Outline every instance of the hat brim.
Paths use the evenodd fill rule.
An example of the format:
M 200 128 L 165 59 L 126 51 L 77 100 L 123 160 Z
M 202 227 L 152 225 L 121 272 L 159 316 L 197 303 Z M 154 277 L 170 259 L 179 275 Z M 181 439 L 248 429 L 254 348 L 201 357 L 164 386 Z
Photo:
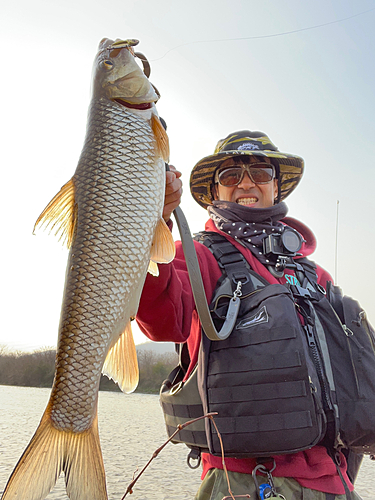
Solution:
M 279 169 L 279 184 L 280 194 L 279 201 L 283 201 L 296 187 L 302 178 L 304 167 L 304 161 L 301 157 L 277 151 L 271 151 L 265 150 L 261 151 L 235 150 L 217 153 L 209 156 L 200 160 L 194 167 L 191 173 L 190 182 L 190 187 L 191 193 L 196 202 L 205 209 L 213 203 L 212 191 L 211 188 L 214 183 L 214 175 L 216 170 L 225 159 L 239 155 L 267 157 L 271 159 L 273 164 Z

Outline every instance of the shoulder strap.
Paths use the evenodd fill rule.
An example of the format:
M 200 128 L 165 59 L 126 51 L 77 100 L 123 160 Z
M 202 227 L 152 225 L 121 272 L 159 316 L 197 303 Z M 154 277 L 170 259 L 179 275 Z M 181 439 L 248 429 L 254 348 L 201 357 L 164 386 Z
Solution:
M 302 266 L 305 276 L 311 284 L 316 284 L 318 278 L 316 272 L 316 264 L 312 261 L 305 257 L 301 258 L 295 259 L 294 262 L 297 266 L 297 270 L 299 268 L 298 264 Z
M 240 300 L 238 296 L 234 295 L 229 307 L 226 319 L 220 331 L 218 333 L 212 320 L 207 302 L 203 283 L 195 248 L 187 221 L 179 206 L 174 211 L 174 213 L 181 237 L 187 268 L 198 315 L 200 319 L 203 330 L 210 340 L 225 340 L 231 333 L 238 315 Z
M 327 285 L 327 298 L 333 308 L 337 314 L 342 324 L 345 324 L 345 319 L 343 305 L 343 294 L 341 288 L 337 286 L 334 286 L 332 282 L 328 280 Z
M 263 287 L 269 285 L 268 281 L 257 273 L 253 271 L 241 252 L 221 234 L 207 231 L 203 231 L 194 236 L 195 240 L 205 245 L 214 255 L 223 274 L 223 278 L 227 276 L 233 289 L 236 287 L 238 282 L 241 281 L 242 287 L 247 293 Z
M 252 277 L 257 277 L 262 284 L 267 285 L 269 284 L 267 280 L 252 270 L 249 264 L 238 249 L 221 234 L 210 231 L 202 231 L 194 235 L 195 240 L 205 245 L 213 254 L 223 272 L 229 276 L 236 275 L 236 271 L 243 270 L 245 267 Z M 296 270 L 296 275 L 303 288 L 307 288 L 309 282 L 315 291 L 318 287 L 316 269 L 316 264 L 312 261 L 305 257 L 293 260 L 293 266 Z

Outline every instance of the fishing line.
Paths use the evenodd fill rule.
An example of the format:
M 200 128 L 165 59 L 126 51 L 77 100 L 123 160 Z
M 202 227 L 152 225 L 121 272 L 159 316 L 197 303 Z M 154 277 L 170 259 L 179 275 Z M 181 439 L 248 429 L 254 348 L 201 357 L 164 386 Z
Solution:
M 179 48 L 190 45 L 195 44 L 225 42 L 233 41 L 250 40 L 277 37 L 288 35 L 304 31 L 311 30 L 334 24 L 340 23 L 354 18 L 368 13 L 375 10 L 375 7 L 367 10 L 347 17 L 332 21 L 312 26 L 289 31 L 272 34 L 255 36 L 234 38 L 219 39 L 192 41 L 180 44 L 170 49 L 162 56 L 159 58 L 149 60 L 152 62 L 157 61 L 162 59 L 171 52 Z

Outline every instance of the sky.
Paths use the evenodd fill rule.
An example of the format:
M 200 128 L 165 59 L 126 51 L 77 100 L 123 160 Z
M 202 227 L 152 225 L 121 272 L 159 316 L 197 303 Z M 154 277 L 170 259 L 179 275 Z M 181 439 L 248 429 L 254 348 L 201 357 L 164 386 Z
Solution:
M 47 203 L 74 174 L 83 143 L 90 95 L 91 67 L 101 38 L 135 38 L 141 41 L 138 48 L 151 62 L 151 80 L 161 93 L 157 111 L 168 123 L 172 163 L 183 173 L 184 189 L 182 205 L 193 233 L 203 229 L 207 213 L 193 201 L 189 191 L 189 173 L 198 160 L 212 153 L 218 140 L 237 130 L 259 130 L 265 132 L 280 150 L 302 156 L 305 160 L 305 174 L 296 191 L 286 200 L 290 216 L 300 219 L 312 229 L 318 239 L 318 248 L 311 258 L 333 274 L 345 293 L 357 299 L 375 325 L 375 303 L 373 295 L 375 235 L 373 218 L 375 174 L 373 152 L 375 132 L 374 105 L 375 0 L 344 2 L 337 0 L 266 0 L 262 2 L 250 0 L 113 0 L 109 3 L 95 0 L 20 0 L 2 5 L 0 33 L 3 56 L 0 72 L 1 110 L 0 132 L 2 165 L 1 226 L 0 256 L 2 285 L 0 345 L 13 350 L 29 350 L 56 346 L 60 311 L 68 252 L 55 237 L 42 232 L 32 235 L 34 222 Z M 135 343 L 145 342 L 146 338 L 136 330 Z M 338 206 L 338 241 L 336 262 L 336 232 Z

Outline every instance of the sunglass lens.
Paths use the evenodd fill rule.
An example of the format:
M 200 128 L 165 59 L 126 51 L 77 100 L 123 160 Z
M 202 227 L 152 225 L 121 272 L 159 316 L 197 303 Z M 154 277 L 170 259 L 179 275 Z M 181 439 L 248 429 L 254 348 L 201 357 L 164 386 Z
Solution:
M 219 172 L 218 177 L 219 183 L 223 186 L 227 187 L 230 186 L 234 186 L 240 183 L 241 177 L 242 177 L 243 169 L 240 167 L 235 167 L 231 168 L 226 168 Z
M 241 181 L 243 176 L 244 170 L 241 166 L 236 167 L 225 168 L 218 173 L 218 180 L 221 185 L 226 187 L 237 186 Z M 259 184 L 265 184 L 270 182 L 274 177 L 274 172 L 272 167 L 250 167 L 248 171 L 249 171 L 251 179 L 254 183 Z
M 261 167 L 263 168 L 251 168 L 250 167 L 251 177 L 254 183 L 261 184 L 270 182 L 273 178 L 273 170 L 274 169 L 265 167 L 267 168 Z

